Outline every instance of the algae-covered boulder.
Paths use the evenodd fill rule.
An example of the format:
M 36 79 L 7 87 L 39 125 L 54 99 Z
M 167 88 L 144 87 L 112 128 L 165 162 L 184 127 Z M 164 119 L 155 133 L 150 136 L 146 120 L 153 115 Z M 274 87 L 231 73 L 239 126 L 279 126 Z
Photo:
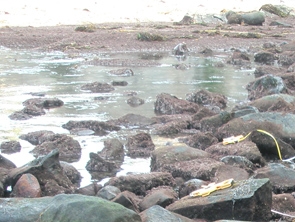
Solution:
M 41 222 L 64 221 L 78 222 L 82 221 L 87 222 L 105 221 L 112 222 L 141 222 L 140 216 L 133 211 L 126 208 L 119 204 L 108 201 L 101 198 L 74 194 L 68 195 L 62 194 L 53 197 L 31 198 L 14 198 L 0 199 L 0 222 L 14 221 L 23 222 L 28 222 L 37 221 Z

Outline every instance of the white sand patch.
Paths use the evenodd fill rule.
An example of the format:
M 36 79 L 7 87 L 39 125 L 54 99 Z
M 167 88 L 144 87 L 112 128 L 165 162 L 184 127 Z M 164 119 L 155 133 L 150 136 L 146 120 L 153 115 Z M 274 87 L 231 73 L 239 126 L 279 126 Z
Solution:
M 192 15 L 218 13 L 223 9 L 241 11 L 258 10 L 264 4 L 282 4 L 295 8 L 295 0 L 223 0 L 225 1 L 217 0 L 148 0 L 144 1 L 132 0 L 108 0 L 104 1 L 96 0 L 86 0 L 82 1 L 74 0 L 70 1 L 56 0 L 47 1 L 33 0 L 15 0 L 5 1 L 1 1 L 0 14 L 0 26 L 43 26 L 66 25 L 73 25 L 91 23 L 116 22 L 128 23 L 129 22 L 165 22 L 180 21 L 185 14 Z

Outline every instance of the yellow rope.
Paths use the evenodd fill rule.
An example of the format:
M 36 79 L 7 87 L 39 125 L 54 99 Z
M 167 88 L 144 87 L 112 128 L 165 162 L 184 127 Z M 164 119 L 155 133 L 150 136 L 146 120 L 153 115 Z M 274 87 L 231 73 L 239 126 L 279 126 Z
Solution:
M 257 129 L 257 131 L 265 134 L 271 137 L 275 142 L 277 149 L 280 160 L 282 160 L 280 149 L 279 145 L 277 141 L 273 135 L 263 130 L 259 129 Z

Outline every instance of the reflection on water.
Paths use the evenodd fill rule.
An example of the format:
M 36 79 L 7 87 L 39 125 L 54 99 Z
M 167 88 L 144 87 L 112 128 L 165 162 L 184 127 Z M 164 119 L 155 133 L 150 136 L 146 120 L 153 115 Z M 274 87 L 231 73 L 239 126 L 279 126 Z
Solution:
M 227 55 L 206 58 L 195 56 L 188 56 L 185 61 L 178 61 L 175 57 L 168 54 L 156 61 L 162 65 L 154 67 L 125 67 L 133 70 L 135 76 L 125 77 L 116 76 L 108 74 L 110 70 L 118 69 L 123 67 L 94 66 L 85 61 L 96 59 L 140 59 L 141 54 L 135 53 L 92 55 L 88 54 L 73 58 L 60 52 L 45 53 L 25 51 L 18 51 L 0 47 L 0 97 L 1 103 L 0 116 L 2 123 L 0 127 L 0 143 L 9 140 L 17 140 L 21 134 L 41 130 L 51 130 L 57 133 L 69 133 L 60 126 L 71 120 L 95 120 L 102 121 L 123 116 L 128 113 L 140 114 L 149 117 L 154 116 L 153 108 L 156 96 L 163 92 L 175 95 L 179 98 L 184 98 L 187 93 L 202 89 L 206 89 L 212 92 L 221 93 L 228 97 L 230 106 L 239 101 L 244 101 L 247 97 L 245 86 L 248 82 L 253 80 L 254 76 L 248 74 L 253 70 L 236 70 L 230 66 L 219 67 L 214 65 L 225 60 Z M 49 110 L 46 115 L 23 121 L 13 121 L 8 118 L 10 114 L 23 108 L 22 102 L 32 97 L 33 92 L 40 92 L 45 93 L 47 97 L 56 97 L 64 101 L 64 106 L 60 108 Z M 86 136 L 74 137 L 80 142 L 82 149 L 82 156 L 80 161 L 72 164 L 82 173 L 84 178 L 81 186 L 87 185 L 91 179 L 85 168 L 90 152 L 97 152 L 103 148 L 103 142 L 106 138 L 117 137 L 124 141 L 128 135 L 137 133 L 133 130 L 125 131 L 121 130 L 103 137 Z M 116 86 L 114 91 L 107 93 L 90 93 L 80 89 L 81 85 L 95 81 L 109 83 L 113 81 L 128 81 L 128 86 Z M 130 172 L 149 172 L 149 159 L 133 159 L 126 157 L 121 171 L 118 176 Z M 25 141 L 20 141 L 22 146 L 21 153 L 8 155 L 2 154 L 11 160 L 19 167 L 34 158 L 28 152 L 34 147 Z M 126 92 L 135 91 L 138 97 L 145 100 L 145 104 L 135 108 L 130 106 L 125 102 L 128 98 Z M 184 63 L 186 70 L 175 69 L 176 65 Z M 96 100 L 99 96 L 107 99 Z

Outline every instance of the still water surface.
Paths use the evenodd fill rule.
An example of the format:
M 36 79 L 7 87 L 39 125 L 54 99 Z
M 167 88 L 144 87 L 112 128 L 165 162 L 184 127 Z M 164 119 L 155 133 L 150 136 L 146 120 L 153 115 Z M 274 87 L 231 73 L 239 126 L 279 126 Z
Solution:
M 180 61 L 168 53 L 161 58 L 156 60 L 161 65 L 150 67 L 125 67 L 133 70 L 135 76 L 125 77 L 111 75 L 108 71 L 123 68 L 119 66 L 100 66 L 90 65 L 93 59 L 107 60 L 112 59 L 140 59 L 140 53 L 127 53 L 85 54 L 73 57 L 61 52 L 46 53 L 21 50 L 11 50 L 0 46 L 0 100 L 1 104 L 0 115 L 1 120 L 0 129 L 0 143 L 10 140 L 16 140 L 20 141 L 22 148 L 21 152 L 9 155 L 1 154 L 13 161 L 17 166 L 21 166 L 35 158 L 28 152 L 34 148 L 31 144 L 18 138 L 22 134 L 42 130 L 50 130 L 56 133 L 64 133 L 69 134 L 69 132 L 61 127 L 70 120 L 95 120 L 102 121 L 120 117 L 128 113 L 133 113 L 150 117 L 155 116 L 153 109 L 156 96 L 163 92 L 171 94 L 184 99 L 186 94 L 197 90 L 204 89 L 223 94 L 228 97 L 229 110 L 234 104 L 247 100 L 246 84 L 254 79 L 252 70 L 238 70 L 230 65 L 220 67 L 216 65 L 226 60 L 229 55 L 225 54 L 205 58 L 195 54 L 188 56 L 184 61 Z M 23 109 L 22 102 L 33 97 L 30 93 L 41 92 L 50 98 L 55 97 L 63 100 L 65 106 L 47 111 L 46 115 L 36 117 L 23 121 L 10 120 L 8 116 L 14 112 Z M 83 177 L 81 187 L 91 183 L 91 177 L 85 169 L 85 165 L 89 159 L 89 153 L 100 151 L 103 147 L 103 141 L 107 138 L 112 138 L 116 137 L 124 141 L 128 135 L 136 135 L 136 130 L 122 130 L 103 137 L 95 136 L 73 136 L 80 142 L 82 149 L 82 156 L 80 160 L 73 164 L 81 173 Z M 128 81 L 128 86 L 116 86 L 114 91 L 107 93 L 92 93 L 81 90 L 81 85 L 95 81 L 109 83 L 113 81 Z M 149 172 L 150 159 L 132 159 L 126 156 L 122 169 L 117 175 L 123 175 L 129 172 Z M 145 104 L 138 107 L 131 107 L 125 102 L 128 98 L 125 92 L 136 91 L 138 97 L 145 100 Z M 185 70 L 175 69 L 176 64 L 184 64 L 189 68 Z M 108 97 L 108 100 L 95 100 L 98 96 Z M 162 140 L 154 136 L 156 145 Z

